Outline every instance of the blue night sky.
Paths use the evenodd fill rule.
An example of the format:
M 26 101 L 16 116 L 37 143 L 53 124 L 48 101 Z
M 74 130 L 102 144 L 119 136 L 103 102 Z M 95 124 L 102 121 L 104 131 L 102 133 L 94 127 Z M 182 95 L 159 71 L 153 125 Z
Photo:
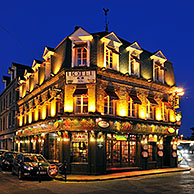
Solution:
M 194 25 L 194 14 L 193 10 L 194 4 L 194 0 L 187 0 L 183 1 L 177 0 L 165 0 L 161 1 L 151 0 L 144 0 L 134 1 L 124 0 L 120 1 L 106 0 L 97 0 L 73 1 L 57 0 L 53 1 L 49 0 L 9 0 L 1 2 L 0 11 L 0 41 L 1 49 L 0 56 L 1 60 L 0 65 L 1 69 L 0 74 L 0 79 L 2 79 L 2 75 L 7 75 L 7 71 L 13 61 L 15 62 L 31 66 L 33 59 L 41 59 L 45 46 L 49 46 L 54 48 L 67 36 L 73 32 L 75 26 L 80 26 L 90 33 L 95 32 L 104 31 L 105 22 L 104 15 L 102 8 L 110 8 L 108 16 L 109 24 L 109 31 L 114 31 L 116 35 L 130 42 L 137 41 L 141 47 L 151 52 L 161 49 L 167 59 L 173 62 L 177 86 L 184 88 L 185 94 L 181 101 L 181 108 L 183 116 L 180 131 L 185 137 L 190 136 L 191 132 L 190 128 L 194 126 L 194 120 L 191 112 L 194 107 L 194 94 L 193 85 L 194 81 L 193 70 L 193 65 Z M 0 93 L 5 87 L 0 83 Z

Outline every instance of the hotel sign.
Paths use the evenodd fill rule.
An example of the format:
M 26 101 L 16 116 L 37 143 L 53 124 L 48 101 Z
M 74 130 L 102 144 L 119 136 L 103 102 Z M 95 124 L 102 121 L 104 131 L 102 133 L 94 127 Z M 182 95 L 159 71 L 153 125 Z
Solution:
M 80 71 L 75 70 L 77 71 L 67 71 L 66 74 L 66 84 L 81 84 L 96 83 L 96 71 L 92 70 Z

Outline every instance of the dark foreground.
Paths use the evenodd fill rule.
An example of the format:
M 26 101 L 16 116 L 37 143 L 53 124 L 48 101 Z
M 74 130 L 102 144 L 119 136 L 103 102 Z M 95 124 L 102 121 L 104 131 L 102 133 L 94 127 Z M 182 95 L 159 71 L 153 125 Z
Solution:
M 25 180 L 21 181 L 15 176 L 8 172 L 0 172 L 0 193 L 2 194 L 6 193 L 10 194 L 14 193 L 17 194 L 35 194 L 35 193 L 39 194 L 43 193 L 48 194 L 56 193 L 75 194 L 79 193 L 86 194 L 98 194 L 134 193 L 139 193 L 137 194 L 146 193 L 174 193 L 178 194 L 183 193 L 194 193 L 194 154 L 190 154 L 187 158 L 187 161 L 183 161 L 183 165 L 189 165 L 192 169 L 191 171 L 158 175 L 153 175 L 133 178 L 127 179 L 107 181 L 97 182 L 92 182 L 74 183 L 66 182 L 68 183 L 52 180 L 53 181 L 45 180 L 40 183 L 36 180 Z

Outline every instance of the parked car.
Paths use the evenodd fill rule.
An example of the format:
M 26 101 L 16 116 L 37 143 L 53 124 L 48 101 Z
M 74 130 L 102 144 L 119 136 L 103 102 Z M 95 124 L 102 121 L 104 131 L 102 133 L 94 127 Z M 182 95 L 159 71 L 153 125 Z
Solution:
M 1 156 L 4 152 L 9 151 L 7 150 L 0 149 L 0 158 Z
M 52 165 L 40 154 L 22 153 L 21 153 L 17 155 L 13 162 L 12 169 L 12 173 L 17 175 L 19 179 L 22 179 L 28 177 L 39 177 L 37 176 L 45 177 L 49 177 L 57 175 L 58 171 L 58 169 L 56 165 Z
M 13 159 L 15 158 L 17 154 L 20 154 L 17 152 L 12 152 L 6 151 L 1 155 L 0 160 L 0 165 L 3 171 L 4 170 L 11 170 L 12 168 Z

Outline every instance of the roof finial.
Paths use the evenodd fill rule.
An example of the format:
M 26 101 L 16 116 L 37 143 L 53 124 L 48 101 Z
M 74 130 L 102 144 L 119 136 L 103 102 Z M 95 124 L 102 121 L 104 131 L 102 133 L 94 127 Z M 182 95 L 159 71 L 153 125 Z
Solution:
M 106 28 L 105 26 L 105 31 L 108 32 L 108 25 L 107 16 L 107 12 L 110 10 L 108 9 L 103 8 L 103 10 L 105 13 L 105 22 Z

